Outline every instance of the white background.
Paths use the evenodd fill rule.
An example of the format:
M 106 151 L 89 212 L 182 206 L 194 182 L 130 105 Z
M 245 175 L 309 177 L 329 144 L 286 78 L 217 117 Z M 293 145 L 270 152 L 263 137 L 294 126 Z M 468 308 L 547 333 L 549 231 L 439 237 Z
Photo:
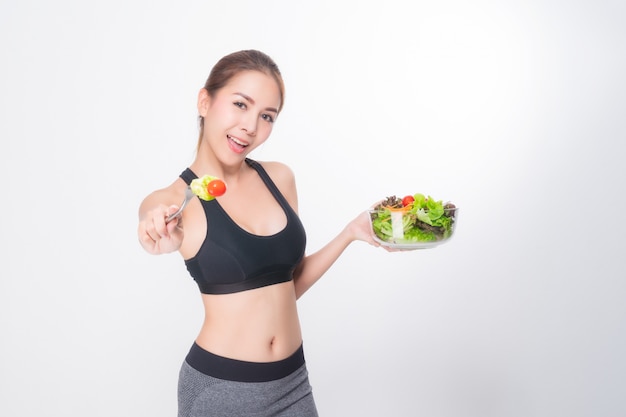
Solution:
M 287 86 L 286 106 L 269 141 L 252 157 L 286 162 L 295 171 L 299 187 L 301 217 L 308 231 L 308 251 L 316 250 L 368 205 L 388 195 L 420 192 L 461 206 L 457 235 L 449 244 L 427 251 L 391 253 L 356 242 L 299 304 L 311 381 L 321 416 L 543 417 L 626 416 L 626 299 L 623 210 L 625 206 L 626 8 L 623 1 L 362 1 L 356 2 L 224 1 L 1 1 L 0 6 L 0 180 L 2 185 L 0 291 L 0 416 L 175 416 L 177 371 L 200 326 L 202 313 L 198 291 L 177 254 L 155 257 L 142 252 L 136 239 L 137 205 L 148 192 L 170 183 L 192 160 L 197 136 L 195 99 L 213 64 L 224 54 L 249 47 L 264 50 L 279 63 Z

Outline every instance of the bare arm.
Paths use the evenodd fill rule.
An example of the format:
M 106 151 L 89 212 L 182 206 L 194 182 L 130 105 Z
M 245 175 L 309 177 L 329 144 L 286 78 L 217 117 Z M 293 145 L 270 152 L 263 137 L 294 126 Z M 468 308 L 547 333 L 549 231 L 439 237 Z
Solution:
M 380 246 L 373 238 L 368 217 L 369 213 L 366 211 L 359 215 L 353 220 L 333 239 L 318 251 L 305 257 L 299 265 L 294 273 L 296 295 L 297 299 L 322 277 L 325 272 L 330 268 L 349 245 L 353 242 L 358 240 L 366 242 L 374 246 Z
M 364 211 L 346 225 L 344 229 L 333 239 L 318 251 L 304 258 L 294 272 L 294 279 L 296 294 L 298 298 L 320 279 L 326 271 L 330 268 L 349 245 L 355 241 L 363 241 L 375 246 L 380 246 L 373 238 L 369 218 L 369 213 Z M 298 206 L 295 179 L 291 170 L 283 164 L 273 162 L 269 163 L 265 162 L 264 166 L 296 213 Z

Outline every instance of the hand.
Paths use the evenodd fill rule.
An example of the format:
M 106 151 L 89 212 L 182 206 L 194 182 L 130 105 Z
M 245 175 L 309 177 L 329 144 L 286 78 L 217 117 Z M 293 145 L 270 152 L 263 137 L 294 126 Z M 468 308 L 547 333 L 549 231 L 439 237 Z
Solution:
M 351 233 L 353 240 L 358 240 L 363 241 L 371 245 L 377 247 L 381 245 L 374 239 L 373 232 L 369 216 L 370 216 L 369 211 L 365 211 L 361 213 L 346 226 L 347 231 Z
M 359 214 L 359 215 L 346 226 L 346 230 L 350 232 L 354 240 L 360 240 L 376 247 L 383 247 L 388 252 L 394 252 L 403 251 L 400 249 L 396 249 L 381 245 L 378 241 L 374 239 L 374 233 L 372 229 L 369 210 Z M 375 207 L 378 203 L 371 206 Z
M 174 252 L 180 248 L 184 236 L 181 216 L 177 217 L 166 224 L 165 219 L 171 214 L 175 212 L 178 208 L 177 206 L 169 206 L 160 205 L 145 214 L 139 222 L 138 231 L 138 235 L 140 243 L 145 250 L 152 254 L 161 254 Z

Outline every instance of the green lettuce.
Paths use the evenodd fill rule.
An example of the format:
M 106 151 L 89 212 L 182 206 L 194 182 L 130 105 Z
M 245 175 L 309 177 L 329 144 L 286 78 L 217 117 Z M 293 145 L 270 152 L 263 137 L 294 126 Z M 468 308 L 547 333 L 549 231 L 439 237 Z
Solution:
M 454 214 L 447 213 L 442 201 L 418 193 L 414 195 L 414 202 L 402 212 L 402 224 L 404 235 L 401 243 L 431 242 L 448 238 L 452 235 L 454 223 Z M 383 206 L 378 208 L 371 213 L 372 226 L 374 232 L 379 239 L 389 242 L 394 242 L 393 231 L 391 217 L 392 210 Z

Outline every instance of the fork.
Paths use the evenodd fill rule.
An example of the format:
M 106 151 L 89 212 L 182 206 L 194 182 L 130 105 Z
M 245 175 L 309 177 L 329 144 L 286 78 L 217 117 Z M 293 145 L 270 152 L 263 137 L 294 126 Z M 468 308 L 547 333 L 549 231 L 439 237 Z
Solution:
M 185 190 L 185 197 L 180 206 L 178 210 L 174 213 L 168 216 L 165 221 L 166 224 L 173 220 L 173 219 L 178 217 L 181 216 L 183 210 L 191 199 L 195 196 L 190 187 L 188 186 Z

